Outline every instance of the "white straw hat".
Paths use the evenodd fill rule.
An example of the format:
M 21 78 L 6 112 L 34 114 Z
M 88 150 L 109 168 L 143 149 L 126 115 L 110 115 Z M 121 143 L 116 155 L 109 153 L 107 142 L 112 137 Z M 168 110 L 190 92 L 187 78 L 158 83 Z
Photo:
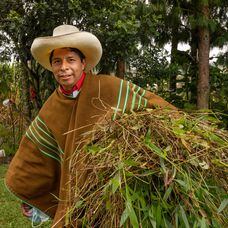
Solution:
M 97 37 L 90 33 L 89 32 L 79 31 L 79 29 L 72 25 L 60 25 L 53 30 L 53 36 L 41 37 L 35 39 L 32 44 L 31 48 L 31 52 L 36 61 L 37 61 L 45 68 L 52 71 L 52 69 L 49 61 L 50 53 L 55 49 L 67 47 L 72 48 L 76 48 L 84 54 L 86 63 L 85 71 L 87 72 L 97 65 L 101 57 L 102 53 L 102 47 L 100 42 Z

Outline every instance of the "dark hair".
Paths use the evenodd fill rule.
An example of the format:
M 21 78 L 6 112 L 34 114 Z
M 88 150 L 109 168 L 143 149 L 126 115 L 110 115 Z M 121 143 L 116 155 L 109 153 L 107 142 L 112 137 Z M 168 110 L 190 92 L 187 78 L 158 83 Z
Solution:
M 70 48 L 66 48 L 69 50 L 76 53 L 79 57 L 81 61 L 82 62 L 85 58 L 84 54 L 78 49 L 77 48 L 73 48 L 69 47 Z M 49 61 L 52 66 L 52 60 L 54 52 L 54 50 L 52 50 L 49 57 Z

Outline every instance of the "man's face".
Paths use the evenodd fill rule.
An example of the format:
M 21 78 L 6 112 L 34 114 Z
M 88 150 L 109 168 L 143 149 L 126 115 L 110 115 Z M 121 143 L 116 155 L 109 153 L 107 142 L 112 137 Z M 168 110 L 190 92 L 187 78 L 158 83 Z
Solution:
M 76 83 L 80 78 L 85 67 L 85 60 L 81 60 L 77 53 L 74 52 L 67 48 L 61 48 L 59 49 L 55 49 L 53 53 L 53 56 L 51 61 L 52 71 L 57 82 L 66 90 L 71 90 Z

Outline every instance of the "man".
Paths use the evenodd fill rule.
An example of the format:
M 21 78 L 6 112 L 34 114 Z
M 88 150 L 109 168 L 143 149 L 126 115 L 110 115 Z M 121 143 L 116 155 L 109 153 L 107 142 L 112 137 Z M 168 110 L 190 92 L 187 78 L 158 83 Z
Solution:
M 26 204 L 33 208 L 40 210 L 53 219 L 53 227 L 64 227 L 68 225 L 67 218 L 69 211 L 69 184 L 70 156 L 74 153 L 83 145 L 83 140 L 99 121 L 100 121 L 106 116 L 110 116 L 113 120 L 123 113 L 144 108 L 157 106 L 174 108 L 173 106 L 159 97 L 131 83 L 115 77 L 102 75 L 95 76 L 88 73 L 96 66 L 100 59 L 102 54 L 102 48 L 98 39 L 91 33 L 79 31 L 76 27 L 69 25 L 62 25 L 55 28 L 53 32 L 53 36 L 36 38 L 33 43 L 31 48 L 32 56 L 44 67 L 53 72 L 55 78 L 59 86 L 44 104 L 39 113 L 30 126 L 22 140 L 19 148 L 8 170 L 6 180 L 6 184 L 10 190 Z M 78 185 L 83 186 L 83 181 L 86 176 L 78 170 Z

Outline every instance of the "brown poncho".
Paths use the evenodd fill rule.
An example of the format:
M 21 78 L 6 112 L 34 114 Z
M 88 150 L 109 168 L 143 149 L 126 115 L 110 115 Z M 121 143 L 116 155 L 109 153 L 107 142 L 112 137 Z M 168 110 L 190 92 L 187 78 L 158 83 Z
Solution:
M 158 96 L 139 87 L 131 83 L 112 76 L 98 75 L 87 75 L 80 93 L 75 100 L 64 96 L 57 90 L 52 94 L 43 106 L 38 115 L 31 124 L 21 142 L 19 149 L 11 163 L 6 176 L 6 184 L 9 189 L 23 201 L 41 210 L 53 218 L 53 227 L 64 227 L 65 223 L 65 216 L 67 212 L 69 199 L 67 192 L 69 187 L 69 158 L 83 143 L 82 141 L 99 121 L 103 121 L 103 117 L 116 119 L 120 114 L 134 110 L 135 111 L 147 107 L 154 107 L 154 106 L 175 108 L 173 106 Z M 78 173 L 78 185 L 83 185 L 84 179 L 87 175 Z

